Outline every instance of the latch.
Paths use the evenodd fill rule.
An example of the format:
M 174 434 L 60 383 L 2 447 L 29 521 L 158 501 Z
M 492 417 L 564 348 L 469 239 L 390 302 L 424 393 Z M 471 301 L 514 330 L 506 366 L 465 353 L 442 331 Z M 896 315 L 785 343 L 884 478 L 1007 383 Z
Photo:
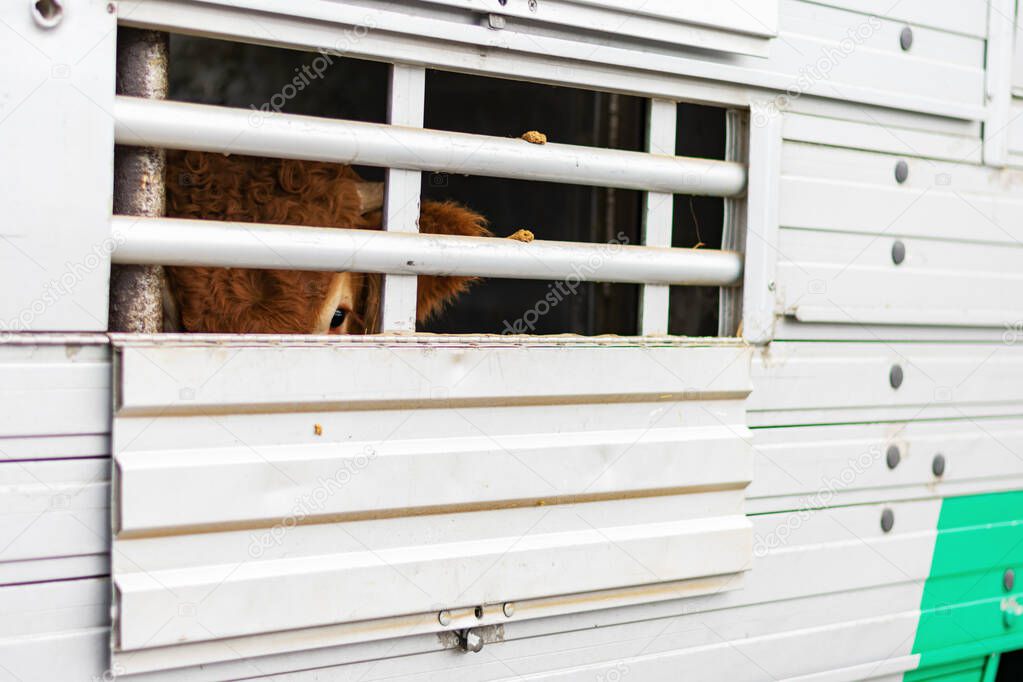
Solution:
M 1015 595 L 1001 599 L 1001 607 L 1003 614 L 1003 621 L 1006 628 L 1015 628 L 1020 621 L 1021 616 L 1023 616 L 1023 605 L 1019 604 Z

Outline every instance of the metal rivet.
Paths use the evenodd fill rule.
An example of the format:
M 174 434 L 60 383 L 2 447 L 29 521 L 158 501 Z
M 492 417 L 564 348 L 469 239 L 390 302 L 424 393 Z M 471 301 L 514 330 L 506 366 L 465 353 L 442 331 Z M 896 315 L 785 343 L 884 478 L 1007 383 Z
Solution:
M 881 518 L 881 527 L 884 533 L 887 533 L 891 531 L 894 525 L 894 512 L 890 509 L 886 509 L 883 510 Z
M 1014 581 L 1015 579 L 1014 570 L 1010 568 L 1005 571 L 1003 575 L 1003 588 L 1007 591 L 1011 591 L 1014 587 Z
M 889 376 L 891 388 L 897 389 L 902 385 L 904 377 L 903 370 L 900 365 L 896 364 L 891 367 Z
M 907 51 L 912 47 L 914 39 L 914 34 L 912 28 L 907 26 L 902 29 L 900 36 L 900 45 L 903 50 Z
M 477 653 L 482 650 L 484 643 L 483 635 L 481 630 L 477 628 L 470 628 L 462 633 L 459 639 L 459 643 L 462 649 L 468 652 L 472 652 Z
M 451 612 L 446 610 L 442 611 L 438 614 L 438 619 L 439 623 L 443 626 L 448 626 L 451 622 Z
M 515 604 L 512 602 L 508 602 L 503 605 L 503 612 L 505 616 L 510 618 L 514 615 L 515 611 Z
M 932 464 L 932 472 L 937 477 L 943 476 L 946 466 L 946 460 L 945 456 L 941 454 L 937 454 L 933 459 Z
M 901 453 L 899 447 L 895 445 L 892 445 L 887 449 L 886 458 L 887 465 L 889 469 L 895 469 L 899 464 L 901 460 Z
M 537 10 L 538 4 L 537 0 L 529 0 L 528 3 L 529 10 L 532 12 L 536 12 Z
M 904 160 L 900 160 L 896 163 L 895 170 L 895 180 L 901 185 L 907 181 L 909 173 L 909 168 L 908 163 Z
M 116 12 L 117 7 L 115 3 L 111 2 L 107 4 L 106 9 L 109 14 L 115 14 Z
M 32 14 L 35 21 L 40 27 L 48 29 L 58 25 L 63 17 L 63 8 L 60 0 L 38 0 L 32 4 Z
M 899 265 L 904 262 L 906 254 L 906 248 L 904 243 L 900 240 L 897 240 L 893 243 L 891 256 L 894 264 Z

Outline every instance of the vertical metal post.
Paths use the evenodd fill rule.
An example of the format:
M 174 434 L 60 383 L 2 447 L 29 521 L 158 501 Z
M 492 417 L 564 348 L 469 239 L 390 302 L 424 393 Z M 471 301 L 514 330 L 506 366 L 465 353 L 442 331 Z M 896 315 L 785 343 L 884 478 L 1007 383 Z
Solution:
M 643 244 L 648 246 L 671 247 L 672 233 L 674 194 L 647 192 L 644 201 L 643 230 L 642 234 Z M 649 106 L 647 130 L 647 149 L 650 153 L 674 156 L 676 152 L 677 102 L 652 99 Z M 643 285 L 640 296 L 640 335 L 663 335 L 668 333 L 670 287 L 663 285 Z
M 163 267 L 158 266 L 116 265 L 111 274 L 109 328 L 113 331 L 156 333 L 162 331 L 163 316 L 162 303 Z M 143 216 L 163 216 L 165 209 L 165 153 L 163 149 L 117 146 L 115 152 L 114 214 Z M 117 39 L 117 61 L 116 90 L 118 94 L 157 99 L 166 99 L 168 88 L 168 37 L 166 33 L 119 27 Z
M 724 222 L 721 249 L 744 253 L 746 248 L 748 212 L 746 196 L 724 198 Z M 748 111 L 729 110 L 726 115 L 726 160 L 747 163 L 749 157 L 750 117 Z M 724 287 L 720 290 L 719 301 L 719 324 L 718 335 L 724 337 L 742 336 L 743 302 L 743 288 L 741 284 L 733 287 Z
M 418 233 L 421 195 L 421 172 L 388 168 L 386 172 L 386 184 L 384 204 L 384 231 Z M 422 128 L 424 121 L 425 91 L 425 68 L 396 64 L 391 67 L 389 97 L 388 118 L 389 124 Z M 381 332 L 416 332 L 417 292 L 417 277 L 413 275 L 388 275 L 384 278 L 382 302 Z

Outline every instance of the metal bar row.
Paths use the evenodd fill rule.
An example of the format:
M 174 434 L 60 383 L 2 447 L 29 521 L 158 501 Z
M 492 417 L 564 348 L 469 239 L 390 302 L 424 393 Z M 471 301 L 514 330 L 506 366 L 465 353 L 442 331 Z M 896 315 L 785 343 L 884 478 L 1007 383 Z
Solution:
M 353 229 L 302 227 L 212 221 L 116 216 L 112 217 L 113 263 L 118 263 L 376 273 L 411 275 L 449 275 L 563 281 L 570 285 L 584 281 L 665 285 L 731 286 L 738 284 L 742 275 L 742 258 L 737 252 L 609 244 L 542 241 L 527 243 L 506 239 L 382 232 Z
M 117 97 L 114 112 L 116 121 L 115 134 L 118 144 L 302 159 L 409 170 L 485 176 L 637 190 L 662 193 L 733 197 L 745 192 L 747 170 L 742 163 L 551 143 L 538 146 L 518 139 L 285 114 L 179 102 Z

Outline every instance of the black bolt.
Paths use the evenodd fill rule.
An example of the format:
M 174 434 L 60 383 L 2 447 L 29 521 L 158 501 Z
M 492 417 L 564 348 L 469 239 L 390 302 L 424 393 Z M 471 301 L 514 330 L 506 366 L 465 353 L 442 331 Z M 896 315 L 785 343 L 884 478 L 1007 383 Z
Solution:
M 895 178 L 898 183 L 901 184 L 905 183 L 908 178 L 909 172 L 909 168 L 908 163 L 904 160 L 899 160 L 896 165 L 895 170 Z
M 899 265 L 905 260 L 906 252 L 905 244 L 900 240 L 896 240 L 892 247 L 892 254 L 891 254 L 894 264 Z
M 901 461 L 901 453 L 899 447 L 895 445 L 892 445 L 887 449 L 886 458 L 887 465 L 889 469 L 895 469 Z
M 892 389 L 897 389 L 902 385 L 904 377 L 903 370 L 900 365 L 896 364 L 891 367 L 889 378 Z
M 932 461 L 932 472 L 937 477 L 943 476 L 946 466 L 946 460 L 945 456 L 941 454 L 937 454 Z
M 883 510 L 881 518 L 881 527 L 884 533 L 887 533 L 891 531 L 894 525 L 894 512 L 890 509 L 887 508 Z
M 1014 587 L 1014 570 L 1010 568 L 1005 571 L 1003 575 L 1003 586 L 1006 592 L 1011 591 Z
M 903 28 L 900 34 L 900 43 L 901 47 L 904 51 L 908 51 L 912 47 L 914 39 L 914 34 L 912 28 L 907 26 Z

